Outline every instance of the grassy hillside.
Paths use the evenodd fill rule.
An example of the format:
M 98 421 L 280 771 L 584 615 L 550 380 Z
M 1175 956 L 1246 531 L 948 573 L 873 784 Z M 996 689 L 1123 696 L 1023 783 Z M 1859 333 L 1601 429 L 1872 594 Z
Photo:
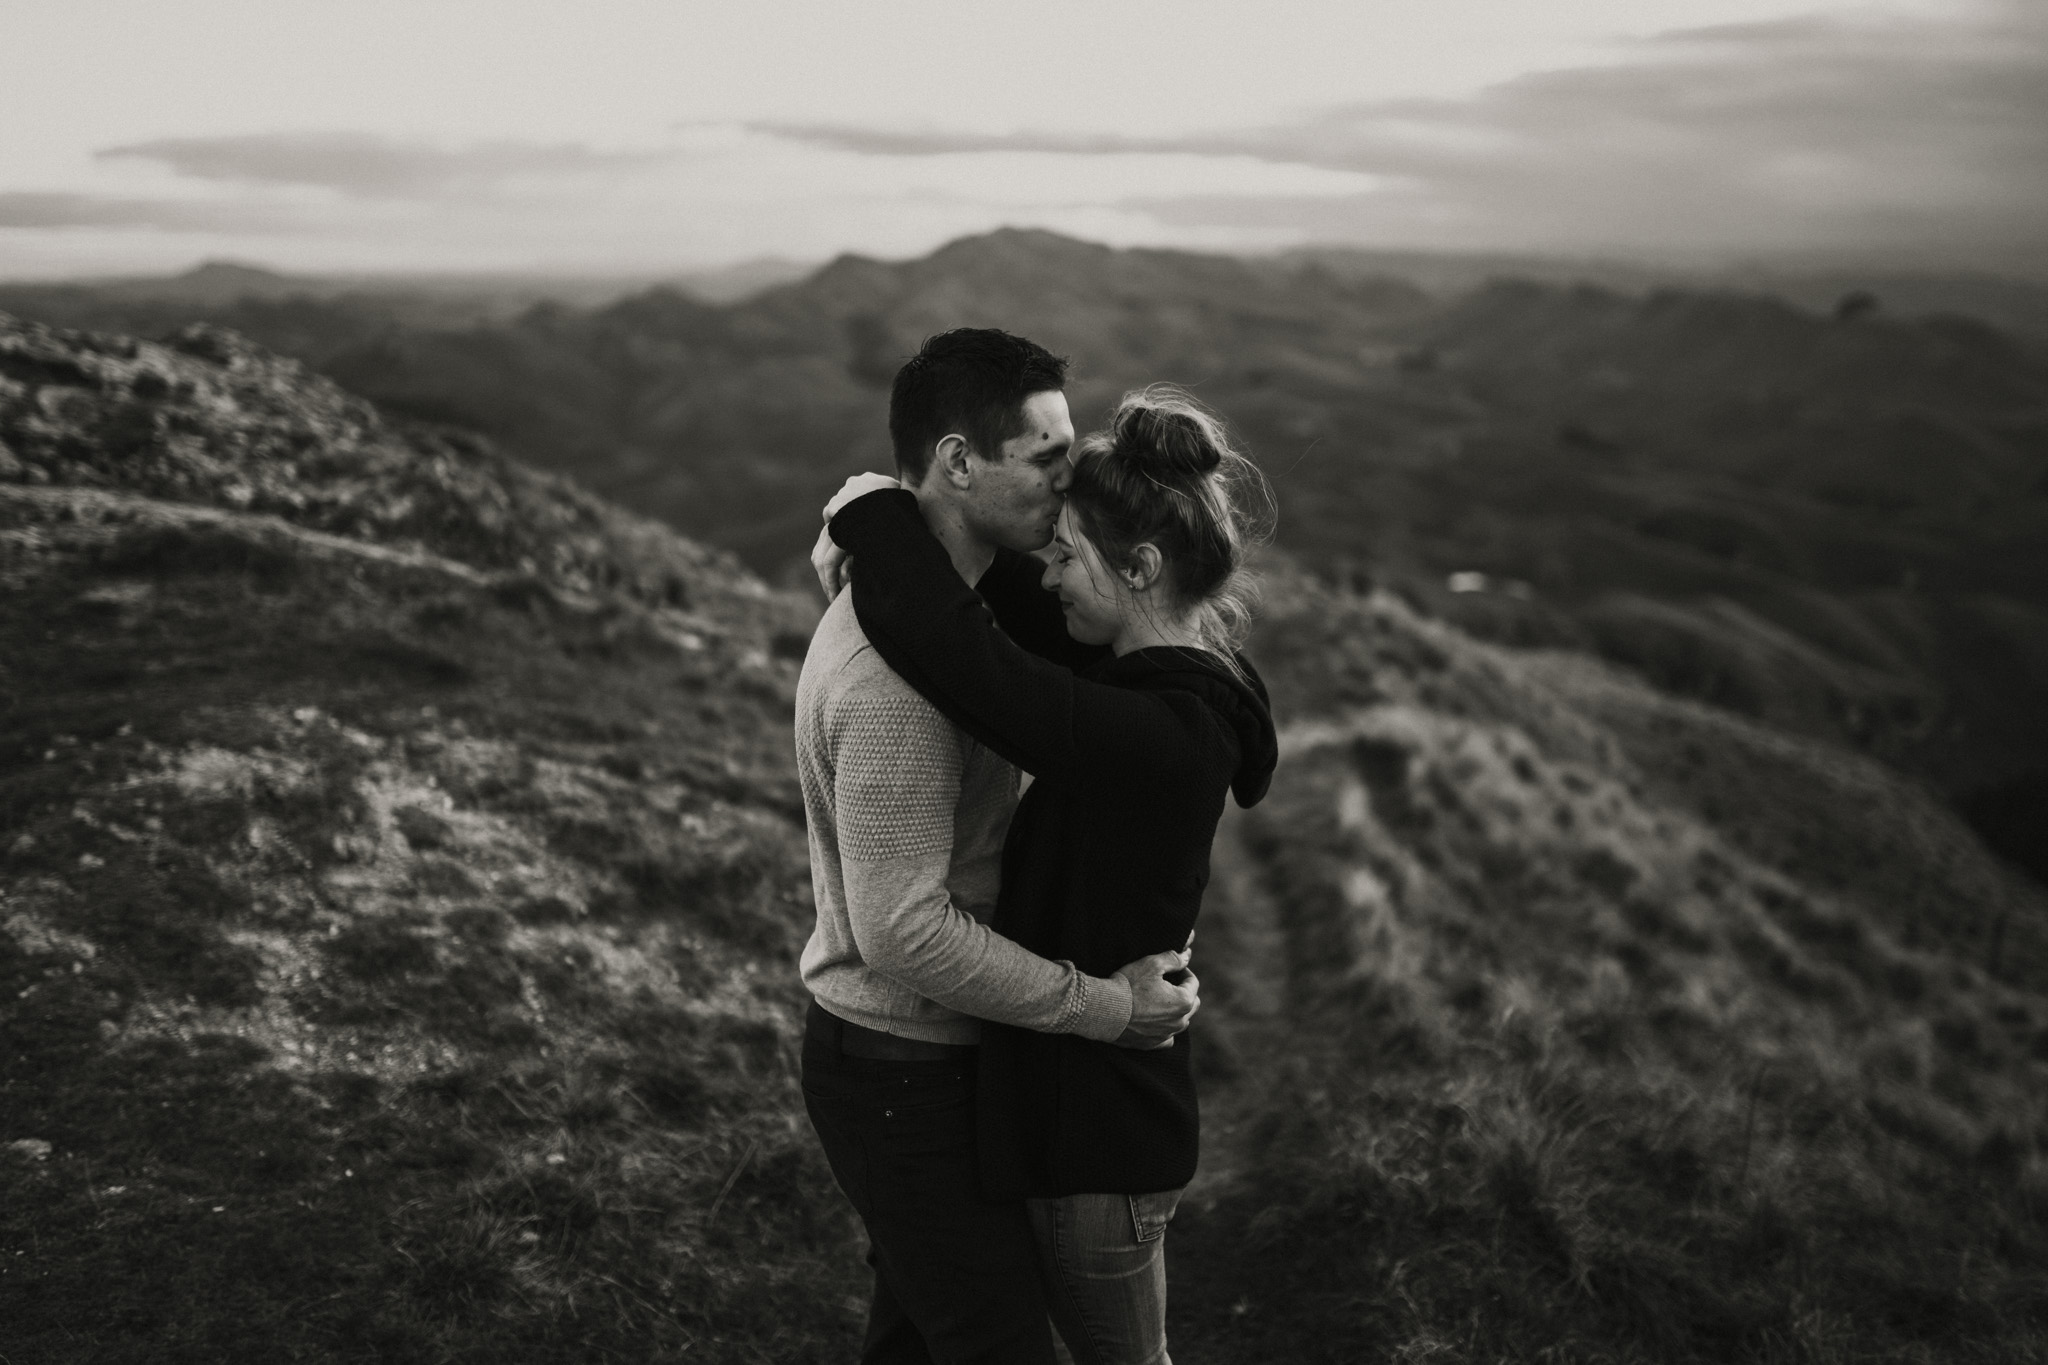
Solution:
M 837 1361 L 852 1354 L 865 1290 L 858 1235 L 802 1119 L 795 1085 L 796 951 L 811 917 L 787 728 L 794 675 L 815 611 L 712 553 L 459 436 L 400 426 L 302 368 L 203 327 L 161 346 L 0 325 L 0 1353 L 12 1361 Z M 1204 1169 L 1174 1229 L 1173 1352 L 1182 1361 L 2024 1361 L 2048 1347 L 2048 905 L 1924 793 L 1861 755 L 1665 694 L 1583 656 L 1485 645 L 1384 592 L 1335 591 L 1277 564 L 1256 652 L 1273 683 L 1286 754 L 1270 801 L 1225 825 L 1197 953 L 1208 1002 L 1192 1042 L 1206 1080 Z
M 2048 1352 L 2048 903 L 1987 856 L 1955 818 L 1871 762 L 1651 691 L 1579 658 L 1506 653 L 1418 619 L 1399 599 L 1282 588 L 1260 640 L 1286 730 L 1273 798 L 1227 828 L 1200 940 L 1212 1085 L 1204 1176 L 1176 1234 L 1177 1358 L 1191 1361 L 2030 1361 Z
M 802 1121 L 795 1085 L 796 951 L 811 915 L 786 717 L 811 613 L 715 555 L 466 442 L 391 427 L 360 400 L 219 332 L 191 331 L 168 347 L 54 334 L 0 319 L 0 915 L 0 1352 L 12 1361 L 796 1360 L 840 1355 L 858 1321 L 844 1300 L 865 1291 L 847 1214 Z

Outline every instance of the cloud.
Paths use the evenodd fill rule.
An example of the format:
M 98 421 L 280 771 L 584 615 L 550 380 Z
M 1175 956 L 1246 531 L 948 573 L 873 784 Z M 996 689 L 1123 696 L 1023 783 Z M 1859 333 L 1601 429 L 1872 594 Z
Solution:
M 224 201 L 124 198 L 71 193 L 0 191 L 0 229 L 56 230 L 79 229 L 150 229 L 173 232 L 290 232 L 296 225 L 293 219 L 272 205 Z
M 310 132 L 157 140 L 102 149 L 94 154 L 101 159 L 131 158 L 156 161 L 182 176 L 208 180 L 315 186 L 366 199 L 421 199 L 476 192 L 519 177 L 560 177 L 637 168 L 670 157 L 668 152 L 600 152 L 578 144 L 546 145 L 507 141 L 479 143 L 455 151 L 421 143 L 406 143 L 357 132 Z
M 1134 139 L 1115 135 L 1066 135 L 1046 133 L 974 134 L 939 130 L 901 131 L 837 125 L 754 122 L 744 126 L 752 132 L 820 147 L 866 155 L 910 157 L 1015 152 L 1093 155 L 1205 152 L 1223 152 L 1224 142 L 1185 138 Z
M 1099 158 L 1177 152 L 1366 173 L 1379 178 L 1372 192 L 1340 196 L 1144 192 L 1122 201 L 1173 228 L 1295 228 L 1304 238 L 1453 248 L 1715 252 L 1851 250 L 2048 270 L 2048 14 L 2017 4 L 1976 8 L 1950 21 L 1826 17 L 1676 32 L 1632 45 L 1615 64 L 1526 75 L 1468 98 L 1382 102 L 1331 109 L 1287 124 L 1163 139 L 1025 134 L 993 136 L 762 124 L 761 131 L 841 151 L 896 157 L 1032 150 Z
M 1460 98 L 1384 100 L 1321 109 L 1279 122 L 1166 135 L 1122 133 L 1113 121 L 1082 132 L 984 132 L 785 122 L 692 121 L 647 151 L 568 141 L 427 142 L 337 131 L 130 140 L 102 149 L 88 179 L 58 165 L 0 195 L 0 230 L 12 259 L 87 260 L 95 250 L 170 261 L 181 253 L 256 256 L 296 268 L 650 269 L 753 255 L 917 254 L 952 236 L 1008 224 L 1046 227 L 1118 243 L 1257 250 L 1309 241 L 1455 250 L 1710 258 L 1856 254 L 1890 263 L 2048 272 L 2048 9 L 2037 0 L 1946 0 L 1948 20 L 1836 16 L 1682 32 L 1614 46 L 1606 64 L 1534 73 Z

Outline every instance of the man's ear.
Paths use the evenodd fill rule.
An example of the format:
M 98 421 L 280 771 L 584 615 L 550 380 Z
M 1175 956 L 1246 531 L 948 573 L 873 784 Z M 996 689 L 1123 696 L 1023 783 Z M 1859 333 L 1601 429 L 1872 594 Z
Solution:
M 932 464 L 952 488 L 963 491 L 970 487 L 974 479 L 969 459 L 969 447 L 964 437 L 957 434 L 948 434 L 940 439 L 935 446 Z
M 1142 542 L 1132 550 L 1123 571 L 1124 582 L 1134 591 L 1147 591 L 1159 580 L 1163 567 L 1163 558 L 1156 546 L 1149 542 Z

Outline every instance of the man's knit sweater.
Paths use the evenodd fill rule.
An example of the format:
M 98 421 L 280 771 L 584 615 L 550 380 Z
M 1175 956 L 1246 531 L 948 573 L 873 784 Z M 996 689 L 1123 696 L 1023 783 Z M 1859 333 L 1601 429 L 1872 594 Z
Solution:
M 1123 979 L 1087 977 L 1071 964 L 1038 957 L 987 927 L 997 899 L 1002 845 L 1017 798 L 1017 772 L 1010 764 L 959 731 L 880 659 L 861 631 L 846 592 L 826 612 L 811 642 L 798 687 L 795 748 L 806 811 L 817 922 L 800 960 L 803 982 L 825 1009 L 849 1022 L 909 1038 L 942 1043 L 975 1043 L 981 1018 L 1029 1029 L 1113 1042 L 1129 1025 L 1132 994 Z

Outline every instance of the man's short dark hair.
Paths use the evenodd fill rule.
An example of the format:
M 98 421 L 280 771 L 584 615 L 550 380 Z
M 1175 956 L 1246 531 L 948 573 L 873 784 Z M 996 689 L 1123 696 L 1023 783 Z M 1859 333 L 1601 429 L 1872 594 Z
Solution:
M 960 434 L 975 453 L 989 460 L 999 459 L 1002 443 L 1024 433 L 1023 403 L 1034 393 L 1063 390 L 1067 361 L 1026 339 L 995 329 L 958 328 L 930 337 L 895 376 L 891 396 L 889 426 L 899 473 L 907 484 L 923 480 L 935 445 L 947 434 Z

